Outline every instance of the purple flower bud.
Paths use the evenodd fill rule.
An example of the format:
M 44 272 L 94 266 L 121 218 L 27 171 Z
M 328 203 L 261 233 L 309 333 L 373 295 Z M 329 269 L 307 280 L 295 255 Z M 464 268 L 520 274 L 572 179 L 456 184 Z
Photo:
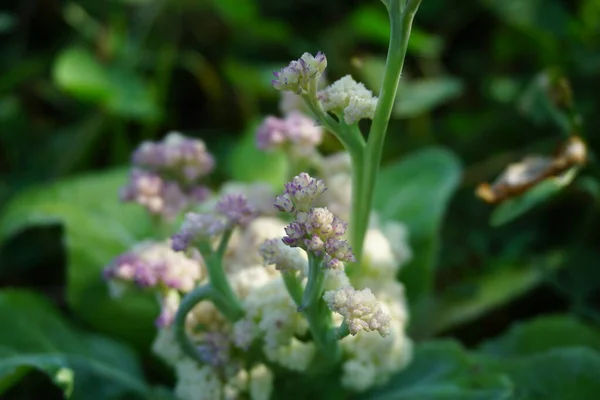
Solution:
M 287 140 L 287 128 L 285 120 L 270 116 L 268 116 L 258 128 L 256 136 L 256 144 L 258 149 L 263 150 L 272 150 L 281 146 Z
M 347 241 L 343 240 L 333 239 L 329 239 L 325 244 L 325 249 L 328 254 L 333 258 L 346 262 L 352 262 L 356 261 L 354 256 L 350 245 Z
M 121 189 L 120 194 L 121 200 L 127 202 L 135 202 L 145 207 L 151 214 L 160 215 L 167 219 L 173 219 L 188 203 L 188 199 L 176 183 L 163 180 L 160 176 L 154 173 L 136 169 L 131 171 L 128 183 Z
M 193 289 L 202 276 L 201 261 L 189 259 L 185 255 L 174 253 L 168 242 L 145 242 L 137 245 L 131 250 L 117 257 L 104 271 L 104 277 L 110 280 L 133 284 L 141 288 L 154 288 L 162 284 L 175 289 L 186 291 Z
M 290 213 L 295 211 L 294 205 L 292 200 L 290 196 L 286 193 L 282 194 L 284 195 L 280 195 L 276 196 L 274 204 L 275 208 L 283 212 L 288 212 Z
M 303 71 L 302 65 L 297 61 L 292 61 L 289 65 L 278 72 L 273 73 L 276 79 L 271 82 L 274 88 L 278 90 L 285 91 L 289 91 L 300 94 L 303 88 L 301 83 Z
M 286 233 L 290 238 L 298 240 L 301 239 L 305 238 L 306 234 L 306 230 L 304 225 L 296 221 L 294 221 L 284 228 Z
M 192 183 L 211 172 L 214 167 L 214 159 L 207 150 L 203 140 L 187 138 L 176 132 L 172 132 L 167 135 L 163 141 L 159 142 L 145 142 L 134 151 L 132 158 L 133 163 L 138 167 L 159 173 L 165 173 L 170 176 L 176 176 L 183 180 L 184 184 Z
M 307 251 L 313 252 L 317 255 L 321 255 L 325 247 L 325 244 L 321 238 L 320 238 L 316 235 L 312 235 L 311 239 L 305 239 L 305 244 Z
M 303 153 L 307 153 L 312 150 L 322 142 L 323 134 L 323 130 L 321 126 L 318 126 L 314 120 L 297 111 L 293 111 L 288 115 L 284 121 L 286 130 L 285 130 L 287 138 L 293 145 L 301 148 Z
M 190 244 L 192 237 L 189 232 L 178 232 L 171 237 L 171 246 L 174 251 L 179 252 L 186 251 Z
M 315 200 L 325 192 L 326 188 L 322 180 L 314 179 L 309 174 L 302 172 L 298 176 L 294 177 L 292 181 L 285 184 L 285 192 L 289 195 L 293 202 L 297 211 L 308 211 Z
M 225 216 L 229 221 L 232 224 L 243 226 L 247 225 L 255 218 L 256 214 L 255 210 L 249 206 L 247 198 L 241 194 L 225 194 L 219 201 L 216 207 L 216 211 Z
M 172 236 L 172 249 L 176 251 L 185 251 L 191 244 L 193 242 L 197 240 L 203 241 L 210 240 L 210 238 L 218 235 L 224 231 L 225 226 L 221 220 L 212 214 L 201 214 L 190 212 L 188 212 L 180 229 L 177 233 Z

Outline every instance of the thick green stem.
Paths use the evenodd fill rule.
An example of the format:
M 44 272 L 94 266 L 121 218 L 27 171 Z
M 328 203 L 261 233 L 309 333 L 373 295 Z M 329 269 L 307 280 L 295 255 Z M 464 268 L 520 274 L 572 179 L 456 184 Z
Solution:
M 324 275 L 320 260 L 316 258 L 313 254 L 309 253 L 308 255 L 309 259 L 309 270 L 308 281 L 303 295 L 301 308 L 304 310 L 310 308 L 314 308 L 316 304 L 320 301 L 324 290 Z
M 300 308 L 302 304 L 303 290 L 301 283 L 296 273 L 290 272 L 282 272 L 282 277 L 287 290 L 290 295 L 295 302 L 296 306 Z
M 401 5 L 402 1 L 398 0 L 391 0 L 389 6 L 389 12 L 391 28 L 390 43 L 378 102 L 367 142 L 362 174 L 362 187 L 354 192 L 356 196 L 363 196 L 362 205 L 358 211 L 359 215 L 355 219 L 358 227 L 353 250 L 358 254 L 362 254 L 362 248 L 372 205 L 375 186 L 380 164 L 387 128 L 393 107 L 408 45 L 413 19 L 421 0 L 409 0 L 402 11 Z
M 363 176 L 364 150 L 361 149 L 361 151 L 355 154 L 351 154 L 352 182 L 351 205 L 351 209 L 349 229 L 349 240 L 351 247 L 352 245 L 354 255 L 358 263 L 360 262 L 362 255 L 362 247 L 361 243 L 364 238 L 364 233 L 368 227 L 363 226 L 363 221 L 361 217 L 363 208 L 365 207 L 364 200 L 365 196 L 361 195 L 361 188 L 363 185 Z M 358 131 L 358 125 L 353 127 Z
M 177 311 L 173 324 L 173 329 L 175 338 L 181 349 L 184 353 L 199 363 L 204 363 L 204 362 L 195 344 L 189 338 L 186 331 L 186 319 L 189 312 L 199 303 L 203 301 L 212 301 L 213 299 L 214 291 L 210 285 L 203 285 L 188 293 L 182 300 Z
M 350 334 L 349 328 L 345 320 L 338 328 L 336 334 L 338 338 L 338 339 L 342 339 Z
M 324 274 L 321 260 L 309 253 L 309 275 L 307 285 L 305 289 L 300 309 L 304 314 L 309 323 L 309 327 L 315 343 L 320 352 L 324 355 L 326 359 L 334 363 L 339 359 L 341 353 L 335 331 L 332 327 L 332 320 L 331 313 L 328 309 L 323 299 L 324 285 Z
M 223 268 L 222 260 L 232 233 L 232 228 L 225 231 L 222 237 L 217 250 L 207 262 L 207 267 L 210 283 L 214 290 L 220 294 L 221 299 L 224 303 L 225 309 L 221 311 L 229 320 L 233 322 L 241 318 L 244 314 L 242 305 L 239 299 L 230 284 Z

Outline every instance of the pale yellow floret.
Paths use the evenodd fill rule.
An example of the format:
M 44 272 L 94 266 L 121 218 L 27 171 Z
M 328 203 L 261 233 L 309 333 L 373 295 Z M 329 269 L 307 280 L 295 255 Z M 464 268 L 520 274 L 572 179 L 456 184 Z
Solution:
M 214 371 L 210 367 L 206 366 L 201 367 L 194 361 L 190 359 L 183 359 L 176 364 L 176 372 L 178 379 L 175 389 L 175 393 L 181 400 L 212 400 L 221 399 L 223 394 L 223 389 L 222 384 Z

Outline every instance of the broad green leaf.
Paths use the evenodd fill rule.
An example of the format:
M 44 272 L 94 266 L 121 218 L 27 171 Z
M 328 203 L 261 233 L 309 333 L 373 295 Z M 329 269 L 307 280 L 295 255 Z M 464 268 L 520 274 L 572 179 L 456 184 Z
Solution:
M 499 369 L 507 374 L 514 383 L 514 393 L 512 398 L 528 400 L 563 400 L 570 399 L 579 400 L 596 399 L 600 391 L 600 380 L 598 376 L 600 369 L 600 354 L 590 349 L 581 347 L 553 349 L 541 354 L 506 361 L 495 361 Z
M 414 301 L 431 291 L 438 248 L 440 226 L 448 203 L 461 178 L 461 165 L 455 155 L 449 151 L 441 148 L 429 148 L 410 155 L 396 163 L 382 168 L 374 195 L 374 207 L 382 219 L 402 222 L 408 227 L 409 237 L 414 256 L 410 263 L 401 271 L 401 278 L 406 285 L 409 300 Z
M 530 321 L 516 324 L 504 335 L 484 343 L 480 348 L 485 353 L 501 357 L 531 355 L 554 349 L 558 347 L 585 346 L 600 352 L 600 332 L 586 325 L 574 317 L 566 315 L 553 315 L 551 316 L 543 316 Z
M 506 200 L 496 207 L 490 218 L 490 224 L 495 227 L 505 224 L 517 218 L 535 207 L 557 195 L 567 186 L 571 183 L 577 174 L 577 168 L 573 168 L 562 175 L 546 179 L 521 195 L 517 197 Z
M 5 328 L 0 331 L 0 392 L 17 383 L 19 379 L 32 369 L 37 369 L 46 373 L 58 385 L 62 388 L 67 396 L 71 394 L 74 399 L 115 399 L 127 394 L 145 395 L 148 390 L 136 357 L 130 349 L 118 343 L 96 335 L 82 333 L 69 326 L 48 301 L 41 296 L 31 292 L 14 290 L 0 291 L 0 324 Z
M 440 77 L 428 79 L 407 81 L 401 81 L 398 90 L 398 96 L 393 111 L 393 116 L 405 118 L 417 116 L 428 112 L 442 104 L 461 95 L 464 90 L 463 84 L 460 80 L 450 77 Z
M 150 220 L 140 207 L 120 203 L 117 198 L 119 187 L 127 181 L 126 171 L 118 170 L 101 174 L 82 176 L 77 178 L 27 190 L 12 199 L 0 215 L 0 240 L 3 241 L 29 227 L 39 225 L 60 224 L 64 226 L 64 242 L 67 253 L 68 270 L 67 277 L 68 284 L 67 295 L 70 306 L 77 315 L 99 331 L 112 334 L 134 343 L 142 349 L 147 348 L 151 342 L 154 330 L 152 322 L 157 310 L 153 300 L 147 296 L 132 292 L 117 300 L 110 297 L 101 275 L 103 269 L 112 259 L 135 243 L 150 236 Z
M 99 64 L 90 52 L 81 48 L 71 48 L 61 52 L 55 61 L 53 67 L 53 77 L 54 81 L 58 87 L 75 97 L 82 99 L 96 102 L 105 100 L 111 95 L 112 91 L 110 78 L 103 66 Z
M 153 121 L 160 118 L 160 112 L 156 103 L 155 96 L 150 87 L 136 74 L 132 71 L 122 68 L 111 68 L 108 72 L 112 89 L 111 94 L 103 104 L 108 112 L 114 115 L 128 119 L 144 121 Z
M 512 386 L 510 380 L 502 373 L 486 365 L 484 361 L 472 356 L 456 343 L 449 341 L 422 343 L 415 348 L 414 358 L 406 369 L 395 376 L 384 386 L 368 392 L 358 398 L 368 400 L 479 400 L 492 400 L 511 399 Z
M 424 335 L 441 332 L 473 320 L 487 312 L 527 292 L 541 283 L 548 273 L 560 267 L 564 261 L 563 254 L 557 253 L 548 255 L 540 261 L 544 268 L 538 268 L 533 265 L 505 265 L 491 266 L 491 272 L 465 280 L 462 284 L 469 284 L 474 288 L 474 292 L 467 296 L 459 297 L 453 293 L 444 293 L 437 299 L 432 311 L 424 315 L 416 320 L 417 330 Z
M 91 52 L 82 48 L 69 48 L 58 55 L 53 67 L 53 76 L 55 84 L 67 93 L 78 99 L 89 101 L 101 106 L 112 114 L 127 119 L 150 121 L 158 119 L 160 115 L 154 94 L 149 86 L 134 71 L 118 66 L 105 66 L 99 63 Z
M 265 182 L 271 184 L 275 190 L 280 190 L 286 180 L 288 173 L 288 163 L 285 154 L 281 151 L 263 152 L 256 147 L 255 138 L 256 124 L 251 124 L 251 128 L 243 137 L 232 150 L 228 159 L 228 169 L 233 180 L 244 182 Z

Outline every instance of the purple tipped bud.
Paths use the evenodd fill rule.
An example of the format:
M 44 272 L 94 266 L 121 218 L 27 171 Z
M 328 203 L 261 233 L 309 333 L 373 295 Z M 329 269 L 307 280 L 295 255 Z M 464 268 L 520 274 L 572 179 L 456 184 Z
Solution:
M 282 194 L 284 195 L 280 195 L 276 196 L 275 202 L 274 204 L 275 208 L 279 210 L 279 211 L 286 212 L 290 213 L 295 211 L 294 205 L 292 200 L 290 196 L 286 193 Z
M 217 204 L 216 211 L 225 216 L 229 221 L 232 224 L 243 226 L 247 225 L 255 218 L 256 214 L 255 210 L 249 205 L 246 196 L 239 194 L 227 194 L 222 197 Z

